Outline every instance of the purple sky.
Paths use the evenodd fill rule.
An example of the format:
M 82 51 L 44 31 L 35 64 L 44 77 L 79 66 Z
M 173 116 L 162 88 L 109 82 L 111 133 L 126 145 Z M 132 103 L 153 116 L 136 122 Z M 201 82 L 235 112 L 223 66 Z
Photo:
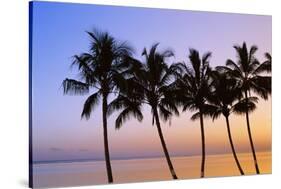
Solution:
M 61 85 L 64 78 L 77 78 L 76 69 L 70 70 L 71 56 L 87 51 L 89 46 L 89 39 L 85 32 L 95 27 L 103 31 L 107 31 L 120 40 L 127 40 L 135 49 L 137 58 L 141 58 L 140 53 L 144 47 L 149 47 L 156 42 L 160 42 L 160 49 L 171 48 L 175 51 L 175 57 L 169 61 L 187 61 L 188 48 L 192 47 L 197 49 L 202 53 L 208 51 L 212 51 L 211 66 L 223 65 L 227 58 L 235 59 L 235 52 L 232 46 L 246 41 L 248 45 L 256 44 L 259 48 L 257 57 L 263 60 L 264 52 L 271 52 L 271 35 L 272 20 L 271 16 L 262 16 L 239 14 L 233 14 L 172 10 L 122 7 L 62 3 L 40 2 L 34 2 L 33 16 L 33 55 L 32 59 L 33 67 L 33 143 L 35 160 L 51 160 L 66 159 L 103 158 L 103 147 L 101 121 L 101 108 L 97 107 L 89 121 L 80 119 L 83 104 L 87 96 L 64 96 Z M 114 122 L 116 115 L 111 116 L 108 121 L 110 147 L 112 158 L 118 158 L 152 156 L 163 155 L 156 128 L 151 126 L 151 116 L 149 107 L 143 107 L 145 118 L 143 122 L 139 123 L 133 119 L 129 121 L 118 131 L 114 131 Z M 193 141 L 188 141 L 188 135 L 195 135 L 191 132 L 196 132 L 199 127 L 198 122 L 189 121 L 191 113 L 185 113 L 179 118 L 174 118 L 171 127 L 166 124 L 162 124 L 164 132 L 171 155 L 201 154 L 199 134 Z M 207 153 L 218 153 L 229 152 L 228 144 L 218 141 L 207 146 Z M 266 132 L 271 131 L 271 125 L 270 102 L 262 103 L 267 113 L 261 121 L 267 125 Z M 221 132 L 218 136 L 225 136 L 223 120 L 217 122 Z M 267 150 L 270 145 L 258 145 L 258 150 Z M 241 145 L 240 150 L 247 152 L 248 148 Z M 237 123 L 244 124 L 243 116 Z M 216 122 L 208 122 L 206 126 L 212 124 L 216 126 Z M 212 135 L 216 136 L 214 131 L 207 131 Z M 177 142 L 172 141 L 180 135 Z M 258 112 L 252 116 L 259 116 Z

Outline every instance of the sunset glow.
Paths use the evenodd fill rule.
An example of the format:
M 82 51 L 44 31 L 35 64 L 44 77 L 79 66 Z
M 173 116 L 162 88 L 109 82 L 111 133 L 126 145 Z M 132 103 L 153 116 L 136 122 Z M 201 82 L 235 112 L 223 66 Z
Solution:
M 118 39 L 128 41 L 135 49 L 135 56 L 141 59 L 140 53 L 144 47 L 150 47 L 153 42 L 160 42 L 160 48 L 172 48 L 175 52 L 175 58 L 171 58 L 169 62 L 187 61 L 188 47 L 197 48 L 201 52 L 212 51 L 210 65 L 213 67 L 224 64 L 227 58 L 235 59 L 235 53 L 232 46 L 246 41 L 249 45 L 256 44 L 259 48 L 256 55 L 262 62 L 264 52 L 271 52 L 271 16 L 263 16 L 170 10 L 105 6 L 36 2 L 34 8 L 34 16 L 33 31 L 34 35 L 33 44 L 34 50 L 32 59 L 33 63 L 33 153 L 35 161 L 43 161 L 77 159 L 103 159 L 103 152 L 101 108 L 97 106 L 89 121 L 80 118 L 82 107 L 87 96 L 64 96 L 61 87 L 62 80 L 66 77 L 78 78 L 74 69 L 70 69 L 71 57 L 75 54 L 87 51 L 89 46 L 88 37 L 85 32 L 95 27 L 108 31 Z M 162 156 L 162 151 L 156 131 L 156 127 L 151 125 L 152 119 L 149 107 L 143 106 L 144 120 L 138 123 L 134 118 L 126 122 L 120 130 L 115 130 L 114 123 L 117 113 L 113 114 L 108 120 L 109 143 L 112 159 L 140 157 L 157 157 Z M 171 156 L 200 155 L 201 149 L 199 121 L 190 121 L 191 113 L 181 113 L 179 117 L 173 117 L 171 124 L 162 122 L 162 127 L 165 139 L 170 152 Z M 271 100 L 265 101 L 260 99 L 257 110 L 250 114 L 251 125 L 256 151 L 271 151 Z M 230 148 L 228 143 L 224 116 L 216 120 L 206 119 L 205 123 L 206 137 L 206 148 L 207 154 L 230 153 Z M 235 146 L 238 152 L 251 152 L 246 127 L 245 116 L 231 114 L 230 119 L 231 129 Z

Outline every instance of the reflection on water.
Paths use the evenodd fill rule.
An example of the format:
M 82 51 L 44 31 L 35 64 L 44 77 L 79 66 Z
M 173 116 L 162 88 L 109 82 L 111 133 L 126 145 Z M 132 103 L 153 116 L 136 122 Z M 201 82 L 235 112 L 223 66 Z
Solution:
M 34 187 L 49 187 L 72 186 L 84 185 L 103 184 L 107 183 L 107 179 L 104 161 L 88 161 L 90 162 L 51 163 L 33 164 L 34 172 Z M 142 159 L 120 160 L 113 160 L 112 165 L 114 180 L 115 183 L 133 182 L 152 181 L 166 180 L 171 179 L 171 177 L 165 158 L 154 158 L 152 159 Z M 234 160 L 232 154 L 224 154 L 222 155 L 208 155 L 206 159 L 206 177 L 229 176 L 240 175 Z M 200 176 L 200 170 L 201 156 L 193 156 L 189 157 L 172 157 L 172 159 L 177 175 L 180 179 L 199 178 Z M 271 173 L 271 152 L 256 153 L 261 173 Z M 243 154 L 238 154 L 238 157 L 245 174 L 255 174 L 254 166 L 251 154 L 245 153 Z

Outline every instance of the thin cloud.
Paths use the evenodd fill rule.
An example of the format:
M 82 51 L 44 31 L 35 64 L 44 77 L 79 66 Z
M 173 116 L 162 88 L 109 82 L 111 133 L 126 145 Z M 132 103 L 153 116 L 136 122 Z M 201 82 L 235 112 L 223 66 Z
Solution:
M 88 152 L 90 150 L 86 149 L 79 149 L 79 152 Z
M 63 149 L 61 148 L 52 147 L 51 146 L 50 151 L 59 152 L 59 151 L 63 151 Z

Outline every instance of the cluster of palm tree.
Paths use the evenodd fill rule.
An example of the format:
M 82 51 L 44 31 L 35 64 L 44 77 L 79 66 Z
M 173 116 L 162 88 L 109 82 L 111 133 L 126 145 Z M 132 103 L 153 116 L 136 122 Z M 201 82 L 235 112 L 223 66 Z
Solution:
M 64 93 L 82 95 L 92 93 L 85 102 L 81 116 L 89 119 L 92 111 L 102 100 L 102 114 L 105 158 L 107 174 L 109 183 L 113 182 L 107 131 L 107 117 L 114 112 L 119 112 L 115 122 L 116 129 L 120 129 L 123 124 L 132 116 L 139 121 L 143 120 L 142 107 L 147 104 L 151 109 L 152 119 L 152 126 L 155 123 L 169 170 L 173 179 L 178 179 L 172 163 L 162 132 L 160 119 L 165 122 L 171 119 L 173 115 L 179 116 L 179 110 L 195 112 L 190 119 L 200 121 L 202 148 L 201 177 L 204 177 L 205 169 L 205 146 L 204 117 L 210 117 L 214 120 L 222 114 L 225 118 L 229 141 L 234 158 L 241 175 L 245 174 L 237 157 L 231 134 L 229 117 L 232 113 L 245 115 L 250 143 L 257 175 L 260 173 L 257 160 L 250 128 L 249 113 L 255 110 L 259 97 L 266 100 L 271 93 L 271 54 L 265 53 L 266 61 L 260 63 L 255 56 L 257 46 L 252 46 L 248 49 L 245 42 L 240 46 L 234 46 L 237 56 L 237 61 L 227 60 L 225 65 L 211 68 L 209 64 L 211 53 L 207 52 L 201 57 L 198 51 L 194 49 L 189 49 L 189 63 L 184 62 L 168 64 L 167 59 L 175 54 L 170 50 L 165 50 L 160 52 L 157 48 L 159 44 L 155 44 L 149 49 L 144 48 L 142 53 L 143 61 L 138 60 L 133 57 L 134 51 L 126 42 L 119 42 L 107 32 L 94 31 L 88 32 L 91 42 L 89 52 L 74 56 L 73 65 L 77 66 L 80 76 L 80 80 L 66 78 L 63 82 Z M 108 103 L 110 94 L 114 99 Z

